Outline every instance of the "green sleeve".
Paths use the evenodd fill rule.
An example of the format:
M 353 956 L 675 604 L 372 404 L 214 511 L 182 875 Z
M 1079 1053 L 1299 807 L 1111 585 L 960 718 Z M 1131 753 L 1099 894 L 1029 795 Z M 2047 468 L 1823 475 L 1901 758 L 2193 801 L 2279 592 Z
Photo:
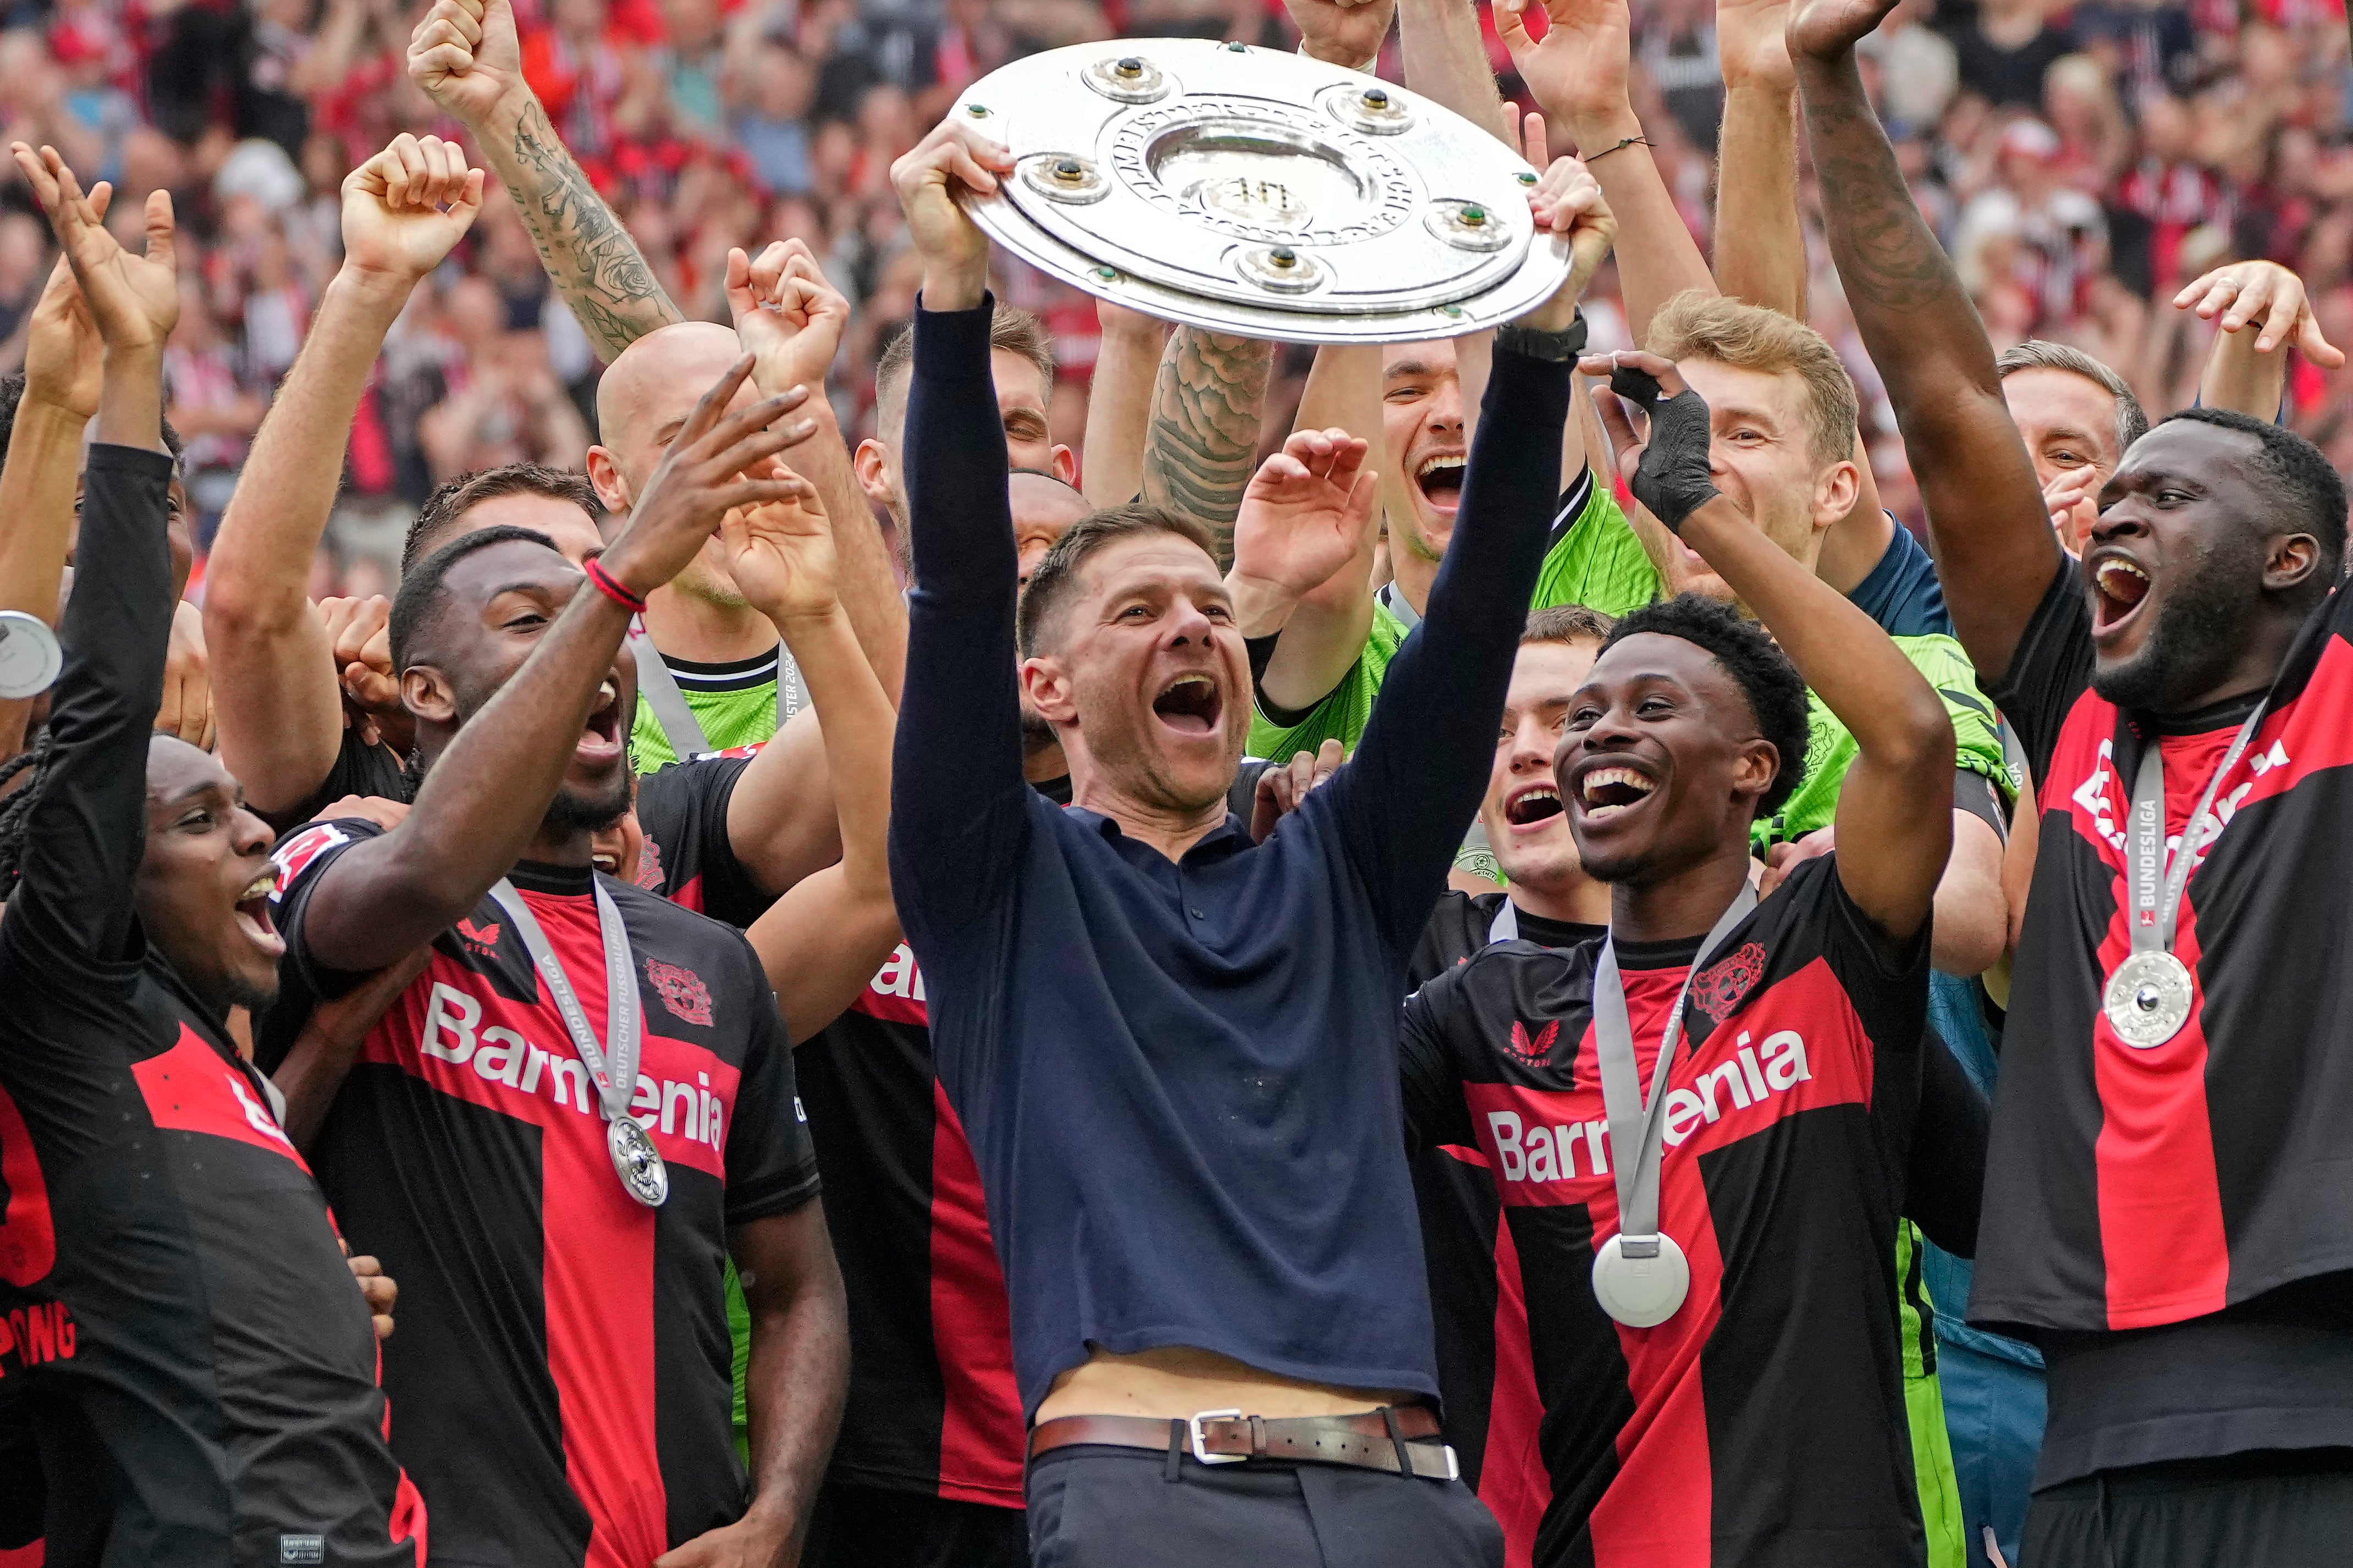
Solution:
M 1588 468 L 1584 481 L 1584 499 L 1575 519 L 1553 543 L 1543 563 L 1531 603 L 1532 611 L 1578 604 L 1616 618 L 1665 596 L 1663 579 L 1608 488 Z
M 1251 755 L 1286 762 L 1300 751 L 1315 752 L 1325 739 L 1336 739 L 1352 752 L 1365 730 L 1388 664 L 1405 637 L 1405 628 L 1393 614 L 1377 602 L 1366 644 L 1338 686 L 1295 723 L 1287 727 L 1276 724 L 1254 705 L 1247 748 Z

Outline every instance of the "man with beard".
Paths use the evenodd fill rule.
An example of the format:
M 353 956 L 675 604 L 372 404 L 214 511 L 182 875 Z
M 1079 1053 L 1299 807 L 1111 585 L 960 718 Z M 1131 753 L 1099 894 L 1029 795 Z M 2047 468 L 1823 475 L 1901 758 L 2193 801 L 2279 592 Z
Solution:
M 2352 1210 L 2329 1173 L 2346 1159 L 2343 1019 L 2346 598 L 2337 594 L 2348 505 L 2343 483 L 2309 444 L 2248 416 L 2192 409 L 2155 426 L 2105 482 L 2080 566 L 2063 557 L 1977 316 L 1915 207 L 1862 89 L 1853 48 L 1887 10 L 1874 0 L 1817 0 L 1794 13 L 1789 33 L 1832 248 L 1848 300 L 1903 424 L 1956 627 L 2026 745 L 2040 793 L 2042 840 L 2018 962 L 1996 1111 L 1971 1321 L 2033 1337 L 2049 1364 L 2049 1418 L 2022 1554 L 2037 1565 L 2339 1562 L 2353 1511 Z
M 1586 872 L 1611 888 L 1608 938 L 1563 952 L 1518 941 L 1488 947 L 1408 1004 L 1403 1063 L 1408 1129 L 1417 1142 L 1477 1142 L 1504 1206 L 1525 1283 L 1550 1504 L 1532 1547 L 1537 1563 L 1916 1563 L 1924 1548 L 1910 1452 L 1892 1256 L 1923 1066 L 1927 921 L 1948 845 L 1952 735 L 1937 697 L 1887 637 L 1715 490 L 1709 470 L 1709 409 L 1664 360 L 1628 353 L 1614 384 L 1651 415 L 1649 446 L 1624 452 L 1637 496 L 1731 584 L 1765 628 L 1692 595 L 1621 620 L 1570 706 L 1555 767 Z M 1761 906 L 1749 887 L 1751 825 L 1800 782 L 1809 685 L 1851 723 L 1859 748 L 1839 803 L 1841 854 L 1807 864 Z
M 1007 470 L 988 362 L 987 245 L 955 195 L 993 190 L 1012 158 L 963 124 L 945 123 L 892 170 L 923 270 L 905 451 L 917 573 L 892 827 L 892 883 L 913 950 L 925 964 L 941 1079 L 968 1134 L 1001 1242 L 1011 1303 L 1015 1379 L 1029 1426 L 1028 1495 L 1032 1551 L 1073 1563 L 1188 1562 L 1222 1552 L 1353 1563 L 1499 1562 L 1493 1523 L 1455 1481 L 1439 1436 L 1428 1308 L 1395 1124 L 1391 996 L 1481 788 L 1478 752 L 1491 732 L 1553 500 L 1577 295 L 1606 251 L 1610 225 L 1589 179 L 1564 162 L 1531 193 L 1534 209 L 1574 250 L 1569 283 L 1499 351 L 1459 537 L 1430 596 L 1431 636 L 1403 653 L 1357 756 L 1259 846 L 1226 808 L 1247 723 L 1248 668 L 1239 625 L 1322 581 L 1356 549 L 1373 502 L 1363 444 L 1336 432 L 1296 434 L 1254 479 L 1242 509 L 1282 522 L 1286 547 L 1228 588 L 1205 531 L 1151 508 L 1118 508 L 1074 525 L 1037 565 L 1015 617 L 1011 529 L 994 501 Z M 1056 731 L 1072 769 L 1073 806 L 1039 801 L 1022 778 L 1018 690 L 1003 668 L 1019 649 L 1021 689 Z
M 396 601 L 391 637 L 424 773 L 413 807 L 392 831 L 350 818 L 307 826 L 278 849 L 287 994 L 267 1022 L 259 1056 L 272 1062 L 311 1008 L 428 942 L 432 956 L 362 1045 L 318 1142 L 322 1177 L 352 1225 L 409 1272 L 411 1309 L 386 1374 L 407 1419 L 396 1438 L 437 1513 L 440 1550 L 453 1560 L 534 1563 L 768 1561 L 793 1549 L 832 1432 L 847 1368 L 842 1307 L 776 994 L 741 934 L 589 869 L 593 835 L 627 810 L 630 777 L 625 742 L 634 684 L 621 640 L 646 592 L 692 558 L 724 518 L 735 563 L 768 552 L 811 571 L 825 541 L 807 482 L 769 465 L 792 438 L 782 397 L 723 415 L 751 368 L 746 355 L 704 395 L 617 539 L 583 574 L 532 531 L 503 527 L 469 532 L 419 563 Z M 732 1444 L 723 1264 L 740 1265 L 751 1304 L 751 1488 Z
M 84 567 L 63 623 L 67 661 L 32 774 L 0 811 L 0 875 L 8 885 L 0 963 L 9 1001 L 0 1036 L 0 1375 L 38 1438 L 38 1470 L 9 1475 L 11 1503 L 47 1486 L 47 1562 L 263 1565 L 296 1553 L 385 1568 L 424 1562 L 425 1511 L 385 1446 L 386 1405 L 376 1383 L 376 1338 L 319 1187 L 280 1127 L 269 1084 L 240 1058 L 226 1029 L 229 1009 L 269 1003 L 280 944 L 268 916 L 269 830 L 242 806 L 237 780 L 187 742 L 148 731 L 162 689 L 174 595 L 164 499 L 173 467 L 161 440 L 162 350 L 179 307 L 170 197 L 149 197 L 143 258 L 124 252 L 54 152 L 16 146 L 15 159 L 52 219 L 104 351 L 81 521 Z

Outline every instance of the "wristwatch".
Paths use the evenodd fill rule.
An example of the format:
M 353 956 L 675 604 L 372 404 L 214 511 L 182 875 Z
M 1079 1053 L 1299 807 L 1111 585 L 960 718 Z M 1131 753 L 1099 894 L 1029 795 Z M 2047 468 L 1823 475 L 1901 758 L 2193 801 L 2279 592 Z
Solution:
M 1495 330 L 1494 345 L 1528 357 L 1557 363 L 1571 363 L 1583 353 L 1588 340 L 1588 324 L 1580 309 L 1572 323 L 1565 331 L 1546 331 L 1512 322 Z

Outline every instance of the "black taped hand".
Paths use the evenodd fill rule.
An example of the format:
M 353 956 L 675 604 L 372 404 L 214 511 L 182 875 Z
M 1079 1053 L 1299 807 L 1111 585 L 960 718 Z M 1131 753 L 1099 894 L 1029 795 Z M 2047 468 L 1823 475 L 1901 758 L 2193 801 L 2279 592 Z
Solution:
M 1661 384 L 1653 375 L 1634 367 L 1621 365 L 1612 370 L 1611 391 L 1639 406 L 1650 418 L 1647 444 L 1630 486 L 1637 500 L 1671 531 L 1679 533 L 1684 519 L 1720 493 L 1713 484 L 1710 468 L 1710 413 L 1703 397 L 1692 389 L 1662 400 Z

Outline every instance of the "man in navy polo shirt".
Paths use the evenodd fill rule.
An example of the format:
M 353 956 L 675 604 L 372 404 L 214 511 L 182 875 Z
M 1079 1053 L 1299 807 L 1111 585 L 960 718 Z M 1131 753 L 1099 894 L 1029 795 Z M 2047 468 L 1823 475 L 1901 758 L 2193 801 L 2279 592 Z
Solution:
M 1396 1007 L 1409 957 L 1483 788 L 1493 738 L 1553 509 L 1581 289 L 1607 251 L 1614 223 L 1582 166 L 1563 159 L 1530 194 L 1536 220 L 1567 240 L 1576 262 L 1560 293 L 1498 340 L 1456 538 L 1431 593 L 1425 628 L 1400 649 L 1356 758 L 1258 846 L 1227 806 L 1251 708 L 1245 636 L 1270 632 L 1356 547 L 1373 505 L 1365 444 L 1338 431 L 1297 433 L 1252 480 L 1239 533 L 1261 539 L 1223 579 L 1198 528 L 1151 507 L 1117 508 L 1075 523 L 1033 571 L 1017 618 L 1003 430 L 990 382 L 987 243 L 955 200 L 962 188 L 990 193 L 1013 160 L 965 125 L 947 123 L 893 168 L 924 270 L 905 450 L 916 572 L 891 829 L 893 889 L 927 983 L 941 1080 L 970 1138 L 1008 1283 L 1016 1376 L 1030 1428 L 1028 1496 L 1032 1550 L 1060 1563 L 1198 1563 L 1227 1553 L 1295 1563 L 1501 1564 L 1500 1532 L 1451 1471 L 1436 1417 L 1431 1321 L 1398 1125 Z M 1073 805 L 1056 807 L 1023 783 L 1019 699 L 1024 690 L 1069 757 Z M 1021 691 L 1003 674 L 1018 647 Z

